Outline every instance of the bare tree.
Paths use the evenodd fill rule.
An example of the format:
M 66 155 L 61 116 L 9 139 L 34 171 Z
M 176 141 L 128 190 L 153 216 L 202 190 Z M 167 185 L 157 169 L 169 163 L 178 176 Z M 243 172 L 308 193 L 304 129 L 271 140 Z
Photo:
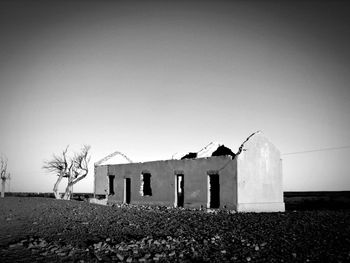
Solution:
M 3 198 L 5 195 L 5 185 L 6 181 L 10 179 L 10 173 L 7 172 L 7 162 L 8 162 L 7 158 L 1 156 L 0 159 L 0 175 L 2 188 L 1 189 L 1 197 Z
M 81 152 L 75 154 L 71 161 L 71 167 L 67 185 L 65 193 L 63 199 L 69 200 L 70 199 L 73 192 L 73 185 L 77 183 L 86 177 L 88 173 L 88 165 L 90 160 L 90 156 L 88 156 L 90 148 L 90 146 L 84 145 L 81 150 Z
M 77 153 L 70 159 L 67 158 L 68 146 L 66 148 L 62 153 L 62 155 L 56 155 L 54 154 L 51 160 L 45 162 L 43 168 L 48 171 L 57 175 L 58 177 L 53 189 L 54 194 L 56 199 L 70 200 L 73 192 L 73 185 L 75 184 L 87 176 L 88 172 L 88 164 L 90 160 L 89 154 L 90 146 L 82 146 L 81 152 Z M 62 199 L 58 191 L 58 187 L 60 183 L 63 178 L 67 178 L 68 180 L 67 186 L 64 194 Z
M 58 187 L 61 181 L 64 177 L 68 178 L 69 176 L 69 171 L 71 168 L 71 164 L 69 167 L 68 164 L 67 157 L 68 145 L 64 151 L 63 151 L 61 155 L 58 155 L 54 154 L 51 160 L 47 161 L 45 161 L 43 168 L 52 173 L 55 173 L 58 177 L 56 182 L 54 185 L 53 192 L 55 196 L 56 199 L 61 199 L 60 195 L 58 191 Z

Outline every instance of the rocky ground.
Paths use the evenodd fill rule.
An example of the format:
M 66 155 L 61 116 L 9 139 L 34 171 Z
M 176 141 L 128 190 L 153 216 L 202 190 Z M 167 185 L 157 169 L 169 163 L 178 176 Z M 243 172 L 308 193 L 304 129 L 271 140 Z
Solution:
M 76 201 L 62 201 L 49 198 L 38 198 L 8 197 L 0 200 L 0 262 L 88 262 L 118 261 L 131 262 L 226 262 L 350 262 L 350 210 L 340 210 L 298 211 L 282 213 L 265 213 L 257 214 L 251 213 L 239 214 L 224 212 L 210 212 L 159 207 L 107 207 Z

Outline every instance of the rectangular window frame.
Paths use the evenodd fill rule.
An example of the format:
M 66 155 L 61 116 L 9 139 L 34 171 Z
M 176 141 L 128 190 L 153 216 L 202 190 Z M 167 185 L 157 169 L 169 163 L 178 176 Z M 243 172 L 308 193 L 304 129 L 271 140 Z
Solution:
M 143 196 L 152 196 L 152 182 L 151 178 L 152 176 L 150 172 L 148 171 L 142 171 L 142 173 L 140 175 L 140 195 Z
M 108 175 L 108 194 L 111 195 L 115 195 L 115 175 Z

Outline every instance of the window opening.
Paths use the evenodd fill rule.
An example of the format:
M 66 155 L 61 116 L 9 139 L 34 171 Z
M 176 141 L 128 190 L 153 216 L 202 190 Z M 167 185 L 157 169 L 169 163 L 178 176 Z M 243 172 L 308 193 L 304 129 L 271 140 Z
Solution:
M 152 196 L 151 179 L 151 174 L 147 172 L 148 173 L 142 173 L 140 177 L 141 177 L 141 181 L 140 192 L 141 196 Z
M 109 195 L 113 195 L 115 194 L 114 189 L 114 181 L 115 177 L 116 176 L 112 175 L 107 176 L 109 177 Z
M 176 207 L 183 207 L 184 205 L 184 175 L 182 174 L 177 174 L 176 177 Z

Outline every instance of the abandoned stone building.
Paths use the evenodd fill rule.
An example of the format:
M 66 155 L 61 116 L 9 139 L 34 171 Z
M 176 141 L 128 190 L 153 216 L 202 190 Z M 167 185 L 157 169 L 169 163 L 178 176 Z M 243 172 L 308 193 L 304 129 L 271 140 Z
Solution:
M 283 198 L 282 173 L 281 159 L 279 150 L 270 142 L 265 137 L 260 131 L 250 135 L 235 154 L 223 145 L 211 144 L 198 153 L 190 153 L 180 159 L 176 159 L 138 163 L 133 163 L 125 156 L 120 154 L 121 161 L 116 164 L 106 162 L 107 158 L 95 164 L 94 191 L 95 196 L 106 196 L 108 204 L 121 203 L 151 205 L 158 205 L 193 208 L 217 208 L 235 210 L 239 212 L 276 212 L 285 210 Z

